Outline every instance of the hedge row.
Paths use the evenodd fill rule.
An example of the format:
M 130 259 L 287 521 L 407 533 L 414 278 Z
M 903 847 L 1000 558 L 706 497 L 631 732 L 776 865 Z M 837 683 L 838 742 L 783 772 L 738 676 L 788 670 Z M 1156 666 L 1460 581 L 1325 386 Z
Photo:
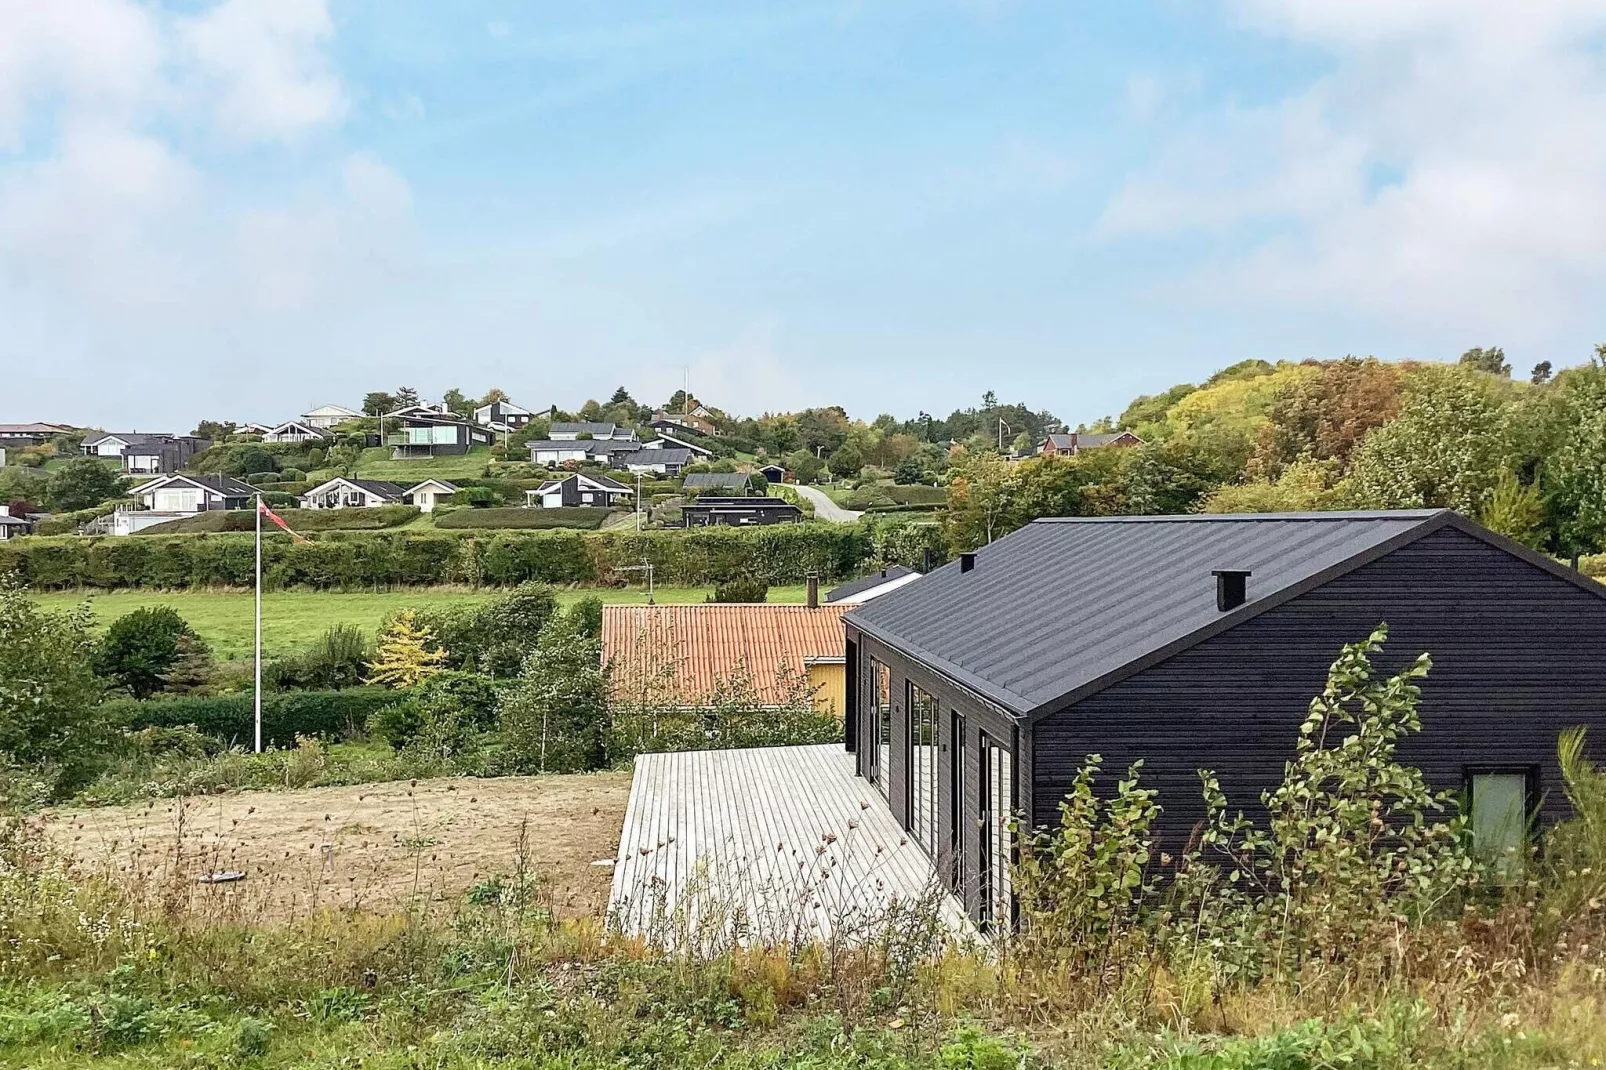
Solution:
M 513 507 L 459 509 L 439 516 L 434 525 L 440 529 L 486 530 L 539 530 L 556 529 L 597 530 L 614 511 L 606 508 L 584 507 L 538 508 Z
M 372 713 L 405 697 L 405 692 L 379 687 L 363 687 L 332 691 L 300 691 L 266 694 L 263 698 L 263 745 L 290 746 L 300 734 L 334 741 L 363 729 Z M 106 705 L 116 722 L 132 729 L 191 726 L 226 743 L 250 746 L 254 738 L 254 701 L 250 693 L 208 697 L 170 697 L 145 700 L 116 699 Z
M 372 530 L 402 526 L 421 514 L 414 506 L 381 506 L 370 508 L 354 508 L 330 510 L 294 510 L 283 512 L 285 520 L 297 532 L 344 530 Z M 249 510 L 216 510 L 151 526 L 138 533 L 143 536 L 189 533 L 253 532 L 255 522 L 254 513 Z M 277 530 L 265 521 L 264 530 Z
M 926 547 L 940 550 L 940 534 L 934 526 L 911 532 L 881 532 L 873 526 L 806 523 L 755 528 L 707 528 L 639 533 L 628 529 L 583 534 L 571 531 L 489 533 L 418 530 L 314 533 L 309 542 L 297 543 L 278 533 L 264 538 L 264 584 L 269 588 L 362 589 L 449 584 L 512 586 L 530 579 L 559 584 L 641 582 L 641 573 L 619 569 L 651 562 L 658 585 L 708 586 L 737 577 L 758 577 L 774 585 L 802 583 L 810 571 L 831 582 L 856 576 L 873 559 L 920 565 Z M 243 534 L 180 534 L 139 538 L 83 537 L 28 538 L 0 543 L 0 575 L 12 573 L 37 590 L 76 589 L 251 587 L 254 580 L 253 538 Z

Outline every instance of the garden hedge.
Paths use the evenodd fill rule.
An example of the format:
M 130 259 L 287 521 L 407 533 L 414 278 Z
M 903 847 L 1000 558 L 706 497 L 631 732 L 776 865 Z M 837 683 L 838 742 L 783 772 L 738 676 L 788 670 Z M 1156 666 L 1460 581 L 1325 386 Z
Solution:
M 597 530 L 614 510 L 593 507 L 529 508 L 522 507 L 461 508 L 438 517 L 434 525 L 440 529 L 497 530 L 539 530 L 564 528 L 579 530 Z
M 440 531 L 412 530 L 316 532 L 303 544 L 277 532 L 264 537 L 264 585 L 270 589 L 356 590 L 449 584 L 503 587 L 534 579 L 555 584 L 641 583 L 641 573 L 619 571 L 620 567 L 652 562 L 659 586 L 707 586 L 745 575 L 776 585 L 801 584 L 812 571 L 829 583 L 855 577 L 872 563 L 893 562 L 921 567 L 928 550 L 943 560 L 941 533 L 935 525 L 888 522 L 844 525 L 809 523 L 752 528 L 715 527 L 665 531 Z M 249 587 L 253 582 L 253 538 L 247 533 L 157 535 L 135 538 L 65 536 L 15 539 L 0 544 L 0 575 L 13 573 L 36 590 L 149 588 L 158 589 Z
M 406 697 L 407 692 L 381 687 L 363 687 L 332 691 L 296 691 L 267 694 L 263 697 L 263 745 L 292 746 L 298 734 L 334 741 L 363 729 L 371 713 Z M 228 744 L 251 745 L 254 737 L 254 705 L 251 693 L 222 696 L 153 698 L 148 700 L 116 699 L 106 705 L 115 722 L 132 729 L 189 725 Z
M 279 510 L 292 529 L 301 532 L 340 530 L 373 530 L 400 526 L 419 516 L 419 510 L 412 506 L 379 506 L 381 507 L 325 510 Z M 202 512 L 189 517 L 157 524 L 135 534 L 142 536 L 194 533 L 249 532 L 254 530 L 254 514 L 249 509 Z M 272 526 L 265 523 L 263 528 L 268 529 Z

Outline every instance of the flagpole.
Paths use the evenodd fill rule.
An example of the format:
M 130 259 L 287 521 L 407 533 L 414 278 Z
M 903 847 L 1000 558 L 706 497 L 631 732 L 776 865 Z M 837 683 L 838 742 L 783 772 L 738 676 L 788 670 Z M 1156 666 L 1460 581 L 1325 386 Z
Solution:
M 261 566 L 262 556 L 261 537 L 263 500 L 259 492 L 256 497 L 255 524 L 255 623 L 254 708 L 255 752 L 262 753 L 262 717 L 261 713 L 262 665 L 262 620 L 261 609 L 262 589 Z

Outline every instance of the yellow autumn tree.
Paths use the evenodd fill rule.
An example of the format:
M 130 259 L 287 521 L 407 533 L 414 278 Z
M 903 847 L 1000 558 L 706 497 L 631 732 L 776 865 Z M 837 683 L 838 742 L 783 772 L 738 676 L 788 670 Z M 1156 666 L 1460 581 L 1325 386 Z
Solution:
M 436 645 L 433 630 L 417 622 L 413 610 L 407 609 L 401 611 L 380 638 L 375 656 L 369 664 L 370 674 L 365 682 L 407 689 L 416 686 L 432 675 L 441 672 L 446 653 Z

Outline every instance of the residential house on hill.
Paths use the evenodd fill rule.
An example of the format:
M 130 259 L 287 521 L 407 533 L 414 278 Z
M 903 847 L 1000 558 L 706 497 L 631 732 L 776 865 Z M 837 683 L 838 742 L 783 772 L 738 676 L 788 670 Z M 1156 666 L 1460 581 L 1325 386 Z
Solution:
M 499 433 L 519 430 L 527 426 L 534 417 L 534 413 L 508 400 L 499 400 L 476 408 L 473 413 L 473 422 Z
M 74 430 L 69 425 L 46 423 L 24 423 L 22 424 L 0 424 L 0 447 L 20 450 L 44 444 L 59 434 Z
M 840 716 L 846 705 L 843 687 L 844 647 L 842 617 L 846 607 L 826 605 L 704 604 L 649 606 L 608 605 L 603 607 L 602 653 L 616 697 L 624 701 L 650 693 L 659 702 L 693 709 L 710 704 L 711 697 L 738 675 L 750 679 L 760 701 L 778 705 L 806 686 L 817 710 Z
M 581 436 L 588 436 L 592 440 L 627 441 L 632 442 L 639 441 L 636 432 L 631 428 L 609 422 L 577 421 L 579 422 L 555 422 L 550 425 L 548 435 L 550 441 L 570 441 L 583 440 Z
M 423 513 L 433 512 L 436 507 L 459 492 L 460 488 L 451 482 L 431 477 L 415 485 L 406 491 L 403 499 L 404 503 L 415 505 Z
M 631 489 L 608 477 L 575 473 L 563 478 L 548 480 L 535 489 L 526 491 L 526 505 L 539 508 L 580 507 L 613 507 L 632 495 Z
M 615 467 L 621 467 L 635 474 L 678 475 L 684 467 L 697 462 L 699 458 L 687 448 L 665 448 L 642 449 L 627 453 L 615 460 Z
M 683 526 L 687 528 L 713 526 L 759 526 L 772 524 L 801 522 L 803 518 L 801 508 L 784 499 L 771 497 L 725 497 L 704 495 L 684 503 L 681 508 Z
M 299 443 L 324 439 L 332 437 L 332 433 L 326 428 L 314 426 L 302 420 L 293 420 L 280 424 L 261 433 L 263 442 L 280 443 Z
M 327 429 L 363 416 L 361 412 L 337 405 L 322 405 L 300 415 L 300 421 L 312 427 Z
M 102 433 L 87 436 L 80 447 L 85 455 L 104 458 L 120 457 L 123 470 L 130 474 L 155 474 L 176 472 L 184 468 L 195 454 L 210 447 L 210 440 L 193 436 L 162 433 Z
M 1492 857 L 1521 848 L 1530 818 L 1557 819 L 1566 807 L 1556 756 L 1558 734 L 1572 725 L 1591 726 L 1591 742 L 1606 732 L 1606 662 L 1593 654 L 1606 645 L 1606 586 L 1446 510 L 1380 512 L 1041 519 L 906 586 L 852 609 L 845 618 L 849 683 L 846 737 L 858 767 L 980 923 L 1009 924 L 1012 828 L 1050 824 L 1088 754 L 1101 754 L 1109 778 L 1142 759 L 1142 786 L 1159 790 L 1155 851 L 1179 858 L 1204 810 L 1197 769 L 1213 769 L 1231 806 L 1263 819 L 1258 795 L 1281 781 L 1309 707 L 1344 644 L 1362 641 L 1383 621 L 1390 631 L 1376 670 L 1393 673 L 1427 651 L 1434 665 L 1422 685 L 1421 730 L 1400 740 L 1400 759 L 1421 769 L 1431 786 L 1469 797 L 1473 836 Z
M 140 504 L 134 508 L 120 508 L 111 516 L 110 533 L 119 536 L 130 535 L 141 529 L 171 520 L 189 517 L 201 512 L 250 508 L 257 491 L 249 485 L 227 476 L 171 474 L 158 477 L 134 488 L 129 494 Z
M 858 605 L 907 585 L 920 577 L 922 573 L 901 565 L 889 565 L 867 575 L 834 587 L 825 598 L 827 602 L 848 605 Z
M 689 436 L 685 439 L 676 438 L 670 435 L 660 433 L 658 437 L 642 444 L 642 449 L 658 449 L 675 448 L 688 450 L 699 460 L 707 460 L 713 457 L 713 451 L 690 440 Z
M 650 426 L 660 434 L 711 436 L 718 435 L 718 427 L 709 416 L 706 409 L 701 410 L 705 415 L 698 415 L 696 411 L 684 413 L 669 413 L 660 409 L 654 413 Z
M 32 523 L 27 517 L 11 515 L 9 504 L 0 503 L 0 542 L 16 537 L 30 533 L 32 529 Z
M 1037 453 L 1046 456 L 1062 455 L 1074 456 L 1083 450 L 1110 447 L 1127 447 L 1141 445 L 1142 440 L 1130 431 L 1112 432 L 1073 432 L 1048 434 L 1037 448 Z
M 352 508 L 367 508 L 401 503 L 407 491 L 401 485 L 387 481 L 336 477 L 313 488 L 298 498 L 302 509 L 317 510 Z
M 472 446 L 494 444 L 494 432 L 478 425 L 451 418 L 436 416 L 410 415 L 395 418 L 403 426 L 387 435 L 386 443 L 392 447 L 392 458 L 398 460 L 467 454 Z
M 566 463 L 593 464 L 602 467 L 622 467 L 621 459 L 642 449 L 642 443 L 633 439 L 592 438 L 588 439 L 554 439 L 526 442 L 533 463 L 552 468 Z

